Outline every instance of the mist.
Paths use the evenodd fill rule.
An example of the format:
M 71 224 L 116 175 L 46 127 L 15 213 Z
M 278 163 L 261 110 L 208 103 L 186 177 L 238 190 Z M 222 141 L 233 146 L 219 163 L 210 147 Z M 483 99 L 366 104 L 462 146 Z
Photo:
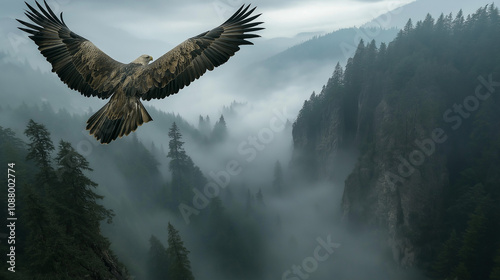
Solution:
M 0 126 L 12 129 L 24 142 L 29 143 L 23 132 L 30 118 L 47 126 L 54 144 L 63 139 L 71 142 L 77 151 L 88 159 L 93 171 L 86 174 L 99 185 L 96 192 L 103 197 L 102 204 L 114 212 L 113 223 L 101 225 L 102 233 L 111 243 L 111 249 L 125 266 L 133 279 L 150 279 L 150 238 L 154 234 L 166 248 L 168 241 L 167 224 L 171 223 L 179 232 L 185 246 L 190 252 L 191 269 L 196 280 L 229 279 L 292 280 L 307 279 L 429 279 L 416 267 L 402 267 L 396 262 L 397 252 L 392 251 L 382 239 L 386 232 L 368 228 L 352 228 L 343 218 L 344 183 L 355 168 L 360 156 L 359 149 L 339 149 L 342 161 L 335 167 L 335 180 L 311 179 L 303 175 L 304 170 L 294 166 L 294 157 L 299 151 L 294 145 L 293 126 L 306 100 L 324 90 L 337 64 L 344 67 L 353 55 L 360 38 L 367 43 L 374 39 L 378 47 L 395 39 L 398 30 L 385 26 L 377 31 L 355 28 L 387 12 L 387 7 L 400 7 L 412 1 L 337 1 L 334 6 L 343 12 L 352 14 L 356 7 L 364 9 L 357 20 L 338 15 L 338 22 L 324 23 L 326 16 L 322 14 L 323 21 L 283 28 L 290 19 L 278 17 L 282 10 L 298 13 L 305 4 L 257 1 L 268 29 L 261 38 L 251 39 L 255 46 L 244 46 L 229 62 L 206 74 L 178 93 L 162 100 L 144 102 L 153 119 L 131 134 L 107 145 L 100 145 L 85 129 L 87 119 L 108 101 L 86 98 L 66 87 L 51 70 L 50 66 L 37 52 L 35 45 L 22 36 L 11 19 L 13 13 L 20 18 L 20 5 L 13 5 L 2 19 L 1 35 L 10 39 L 0 44 L 0 79 L 3 102 L 0 106 Z M 94 16 L 99 24 L 103 24 L 103 14 L 117 20 L 114 24 L 104 26 L 102 32 L 92 33 L 95 26 L 82 24 L 86 17 L 77 10 L 91 10 L 98 1 L 83 4 L 69 1 L 56 1 L 75 27 L 79 25 L 82 33 L 92 34 L 92 40 L 101 45 L 103 50 L 125 61 L 133 60 L 146 48 L 155 59 L 185 38 L 167 21 L 146 32 L 139 27 L 152 24 L 156 19 L 190 11 L 201 19 L 196 23 L 186 22 L 186 29 L 203 31 L 207 22 L 215 26 L 223 13 L 216 9 L 207 14 L 199 1 L 173 9 L 166 15 L 159 13 L 160 8 L 168 9 L 163 1 L 154 1 L 159 9 L 147 8 L 147 4 L 128 1 L 115 10 L 116 3 L 105 3 Z M 177 202 L 172 197 L 173 178 L 169 156 L 169 131 L 174 123 L 179 127 L 185 152 L 203 176 L 198 182 L 185 188 L 187 195 Z M 332 37 L 340 38 L 326 48 L 331 49 L 332 56 L 318 59 L 314 55 L 314 47 L 323 44 Z M 142 18 L 137 26 L 122 19 L 122 15 L 130 15 L 135 8 L 140 15 L 152 11 L 152 19 Z M 110 44 L 108 33 L 124 38 L 132 38 L 135 43 L 131 44 L 122 39 Z M 323 0 L 321 5 L 310 8 L 316 12 L 330 5 Z M 224 135 L 218 135 L 215 128 L 223 120 Z M 171 32 L 173 37 L 167 39 L 162 34 Z M 131 48 L 127 50 L 116 46 L 127 45 Z
M 310 279 L 329 279 L 334 275 L 340 279 L 402 279 L 410 279 L 407 271 L 401 271 L 391 260 L 391 253 L 381 252 L 383 247 L 375 236 L 353 234 L 341 222 L 342 183 L 297 181 L 289 166 L 293 154 L 292 123 L 300 107 L 292 101 L 279 103 L 279 96 L 290 94 L 290 99 L 299 102 L 311 92 L 303 94 L 304 88 L 312 85 L 285 88 L 283 94 L 276 91 L 269 101 L 276 100 L 272 105 L 246 98 L 244 102 L 232 102 L 213 110 L 200 111 L 198 116 L 193 115 L 185 119 L 176 113 L 164 113 L 151 106 L 147 108 L 155 121 L 142 126 L 133 135 L 102 147 L 84 131 L 84 124 L 91 112 L 84 114 L 73 113 L 69 119 L 65 110 L 54 110 L 47 101 L 41 105 L 21 105 L 2 109 L 0 127 L 13 127 L 20 136 L 30 117 L 46 124 L 54 140 L 68 139 L 88 158 L 94 171 L 89 176 L 99 184 L 98 193 L 104 196 L 103 205 L 116 213 L 112 224 L 101 224 L 102 232 L 111 242 L 111 248 L 136 279 L 148 279 L 148 265 L 149 237 L 154 234 L 165 246 L 167 242 L 166 226 L 169 221 L 179 230 L 190 257 L 192 270 L 196 279 L 300 279 L 310 274 Z M 214 230 L 209 218 L 212 200 L 197 214 L 185 218 L 179 211 L 165 208 L 158 200 L 171 178 L 168 157 L 168 131 L 174 121 L 181 126 L 185 150 L 209 181 L 219 186 L 216 197 L 222 200 L 225 218 L 235 229 L 237 245 L 249 251 L 236 271 L 228 268 L 226 257 L 210 246 L 211 240 L 203 237 L 203 232 Z M 133 158 L 118 159 L 117 155 L 134 147 L 139 147 L 152 156 L 158 165 L 148 167 L 149 174 L 137 171 L 132 179 L 119 161 L 124 160 L 137 161 L 124 164 L 140 167 L 142 163 Z M 224 141 L 206 144 L 211 134 L 202 132 L 196 122 L 187 120 L 199 119 L 199 115 L 210 118 L 210 131 L 223 114 L 228 134 Z M 279 193 L 273 186 L 275 164 L 279 161 L 282 167 L 284 183 Z M 311 262 L 316 250 L 322 243 L 335 244 L 319 251 L 323 261 Z M 340 176 L 346 178 L 353 166 L 357 154 L 351 154 L 350 166 L 342 166 L 346 172 Z M 228 164 L 237 164 L 235 175 L 228 175 Z M 204 194 L 206 185 L 192 186 Z M 72 131 L 59 122 L 64 117 Z M 193 200 L 181 202 L 195 208 Z M 19 115 L 22 106 L 25 106 L 24 114 Z M 257 198 L 259 191 L 262 195 L 262 201 Z M 191 192 L 191 198 L 195 199 L 195 192 Z M 245 245 L 245 240 L 253 240 Z

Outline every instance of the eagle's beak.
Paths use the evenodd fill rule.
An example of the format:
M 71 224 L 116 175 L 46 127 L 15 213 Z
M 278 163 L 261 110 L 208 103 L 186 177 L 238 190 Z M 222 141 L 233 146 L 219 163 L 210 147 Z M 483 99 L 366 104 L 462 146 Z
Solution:
M 150 57 L 150 61 L 153 61 L 153 57 L 151 55 Z

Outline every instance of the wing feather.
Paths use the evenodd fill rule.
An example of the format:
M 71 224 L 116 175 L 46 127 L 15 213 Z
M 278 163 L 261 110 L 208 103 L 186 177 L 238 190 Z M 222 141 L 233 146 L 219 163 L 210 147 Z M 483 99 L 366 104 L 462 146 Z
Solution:
M 112 95 L 114 89 L 119 83 L 124 65 L 112 59 L 89 41 L 73 32 L 66 26 L 61 12 L 59 19 L 56 15 L 44 0 L 45 8 L 37 2 L 36 3 L 38 10 L 27 3 L 28 10 L 24 13 L 33 23 L 29 23 L 18 19 L 18 21 L 26 27 L 19 27 L 19 29 L 30 34 L 30 38 L 37 44 L 39 50 L 52 65 L 52 72 L 56 72 L 60 79 L 72 89 L 80 92 L 87 97 L 94 96 L 105 99 Z
M 249 9 L 250 5 L 246 6 L 242 5 L 226 22 L 211 30 L 189 39 L 180 44 L 146 67 L 139 77 L 137 85 L 143 100 L 160 99 L 176 93 L 181 89 L 200 77 L 208 70 L 210 71 L 228 61 L 231 56 L 240 49 L 239 45 L 249 45 L 253 44 L 245 39 L 260 37 L 259 35 L 248 33 L 264 29 L 258 26 L 263 22 L 252 22 L 261 15 L 250 16 L 256 7 Z

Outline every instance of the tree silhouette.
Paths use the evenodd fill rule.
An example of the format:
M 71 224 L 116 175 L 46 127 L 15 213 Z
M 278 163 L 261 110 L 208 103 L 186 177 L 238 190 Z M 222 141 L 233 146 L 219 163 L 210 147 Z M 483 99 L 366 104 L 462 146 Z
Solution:
M 83 173 L 92 171 L 87 160 L 81 155 L 76 152 L 70 143 L 61 140 L 58 153 L 55 159 L 57 170 L 52 167 L 50 153 L 54 149 L 49 131 L 42 125 L 31 120 L 25 132 L 31 141 L 29 145 L 28 160 L 34 160 L 39 170 L 35 176 L 37 184 L 44 183 L 44 189 L 28 185 L 23 199 L 26 206 L 22 211 L 28 233 L 26 251 L 29 263 L 29 272 L 38 279 L 111 279 L 125 280 L 124 268 L 117 260 L 109 248 L 110 244 L 106 238 L 101 235 L 100 226 L 101 221 L 106 220 L 111 223 L 112 212 L 95 202 L 102 197 L 92 191 L 98 185 L 91 180 Z
M 32 120 L 30 120 L 24 132 L 29 139 L 27 160 L 33 160 L 39 169 L 39 171 L 36 176 L 41 193 L 44 194 L 49 185 L 54 184 L 55 174 L 53 167 L 51 165 L 51 152 L 54 151 L 54 146 L 50 138 L 50 134 L 44 125 L 36 123 Z
M 170 199 L 172 203 L 171 207 L 177 209 L 178 204 L 183 201 L 188 201 L 192 196 L 191 189 L 196 187 L 199 188 L 206 184 L 206 179 L 199 168 L 194 163 L 190 157 L 188 156 L 183 147 L 184 143 L 182 140 L 182 136 L 176 123 L 174 122 L 169 132 L 170 141 L 169 142 L 169 150 L 167 157 L 171 159 L 169 164 L 169 168 L 172 174 L 171 190 L 172 194 Z
M 189 251 L 185 248 L 178 231 L 168 222 L 168 249 L 166 250 L 169 262 L 169 273 L 170 279 L 175 280 L 194 280 L 194 277 L 191 271 L 190 261 L 188 257 Z
M 152 235 L 149 241 L 150 245 L 148 265 L 148 279 L 153 280 L 160 280 L 169 279 L 168 268 L 169 263 L 168 262 L 168 257 L 167 250 L 156 236 Z
M 113 213 L 96 202 L 104 197 L 96 194 L 94 190 L 98 185 L 87 177 L 84 172 L 92 171 L 87 160 L 74 149 L 69 142 L 61 140 L 59 144 L 59 150 L 56 157 L 57 167 L 57 173 L 59 178 L 58 191 L 54 195 L 54 202 L 52 207 L 57 215 L 57 221 L 59 225 L 63 227 L 66 235 L 72 240 L 72 245 L 76 248 L 72 251 L 75 257 L 75 268 L 79 264 L 86 269 L 88 274 L 97 279 L 104 279 L 112 275 L 116 274 L 120 275 L 121 269 L 114 258 L 110 253 L 109 247 L 110 243 L 105 237 L 101 235 L 100 224 L 105 220 L 111 224 Z
M 221 116 L 214 126 L 211 137 L 212 142 L 216 143 L 224 141 L 227 138 L 228 134 L 225 120 L 223 115 L 221 115 Z
M 167 157 L 171 159 L 169 164 L 169 168 L 172 173 L 172 198 L 176 204 L 184 199 L 188 198 L 187 191 L 185 190 L 188 186 L 188 180 L 189 180 L 187 172 L 188 164 L 189 159 L 183 147 L 182 135 L 179 130 L 175 122 L 170 129 L 168 134 L 170 138 L 169 145 L 169 151 Z

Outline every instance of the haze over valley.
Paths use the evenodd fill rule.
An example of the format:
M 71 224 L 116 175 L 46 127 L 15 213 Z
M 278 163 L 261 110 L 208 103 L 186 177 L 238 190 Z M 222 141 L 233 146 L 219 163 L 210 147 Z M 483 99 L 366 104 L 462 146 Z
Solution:
M 103 146 L 85 131 L 86 120 L 108 101 L 83 96 L 64 85 L 38 51 L 36 46 L 18 29 L 14 18 L 23 18 L 23 3 L 2 4 L 0 35 L 7 40 L 0 41 L 0 151 L 1 167 L 15 161 L 17 217 L 15 274 L 8 270 L 9 262 L 2 261 L 1 279 L 66 279 L 240 279 L 244 280 L 353 279 L 500 279 L 499 169 L 500 165 L 499 103 L 500 59 L 496 48 L 500 43 L 500 16 L 496 6 L 486 1 L 406 1 L 339 1 L 304 3 L 280 1 L 255 1 L 265 30 L 227 62 L 166 99 L 143 102 L 153 120 L 131 134 Z M 118 60 L 127 62 L 146 52 L 155 59 L 185 39 L 220 24 L 243 3 L 239 1 L 227 1 L 180 3 L 172 1 L 135 2 L 47 1 L 57 13 L 64 11 L 66 25 Z M 7 220 L 8 189 L 3 189 L 0 219 Z M 0 230 L 0 252 L 10 252 L 5 232 Z

